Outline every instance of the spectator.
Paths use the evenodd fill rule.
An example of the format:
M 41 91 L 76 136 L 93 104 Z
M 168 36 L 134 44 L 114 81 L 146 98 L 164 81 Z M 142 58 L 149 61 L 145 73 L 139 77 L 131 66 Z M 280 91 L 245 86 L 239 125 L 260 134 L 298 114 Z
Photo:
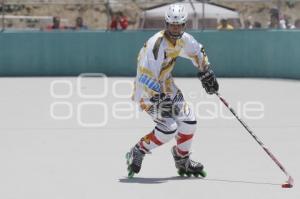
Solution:
M 85 24 L 84 26 L 83 19 L 82 17 L 77 17 L 76 19 L 75 26 L 70 29 L 77 30 L 87 30 L 88 28 Z
M 53 19 L 53 23 L 52 25 L 48 25 L 47 28 L 47 30 L 58 30 L 65 29 L 65 27 L 60 25 L 60 17 L 58 16 L 54 16 Z
M 252 29 L 253 27 L 250 20 L 246 19 L 244 22 L 244 29 Z
M 260 29 L 262 26 L 260 22 L 256 21 L 255 20 L 253 27 L 255 29 Z
M 218 25 L 217 29 L 220 30 L 233 30 L 234 29 L 232 25 L 229 24 L 227 19 L 221 19 L 220 24 L 221 25 Z
M 279 21 L 279 28 L 282 29 L 287 29 L 287 23 L 285 18 L 283 17 L 285 16 L 280 16 Z
M 272 8 L 270 11 L 270 19 L 269 28 L 275 29 L 279 28 L 281 29 L 285 29 L 287 28 L 286 23 L 285 17 L 282 15 L 280 15 L 279 10 L 276 8 Z
M 273 29 L 276 28 L 276 29 L 279 28 L 279 10 L 276 8 L 271 8 L 269 14 L 270 12 L 270 21 L 268 27 L 269 28 Z
M 126 16 L 124 16 L 122 12 L 118 12 L 117 14 L 112 17 L 112 21 L 110 25 L 110 29 L 113 30 L 123 30 L 127 29 L 128 25 L 128 20 Z
M 270 18 L 269 26 L 268 27 L 272 29 L 277 28 L 279 28 L 279 20 L 277 15 L 271 15 Z
M 297 19 L 295 22 L 295 27 L 296 29 L 300 29 L 300 19 Z
M 284 15 L 284 17 L 286 29 L 295 29 L 295 28 L 294 24 L 291 23 L 290 20 L 291 22 L 291 17 L 287 15 Z

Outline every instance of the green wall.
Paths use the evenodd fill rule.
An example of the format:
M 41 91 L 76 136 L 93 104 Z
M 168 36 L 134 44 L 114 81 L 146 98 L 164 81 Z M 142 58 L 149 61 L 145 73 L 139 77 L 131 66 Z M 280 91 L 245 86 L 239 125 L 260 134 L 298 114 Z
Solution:
M 92 32 L 66 32 L 6 32 L 0 33 L 0 76 L 73 76 L 88 72 L 103 73 L 109 76 L 134 76 L 136 69 L 136 60 L 137 54 L 144 42 L 156 31 L 137 31 L 115 32 L 94 31 Z M 300 31 L 296 30 L 292 31 L 275 31 L 262 30 L 258 31 L 219 31 L 189 32 L 205 46 L 211 63 L 218 76 L 235 77 L 272 77 L 293 78 L 300 79 Z M 196 70 L 188 60 L 179 59 L 175 68 L 175 76 L 193 76 Z

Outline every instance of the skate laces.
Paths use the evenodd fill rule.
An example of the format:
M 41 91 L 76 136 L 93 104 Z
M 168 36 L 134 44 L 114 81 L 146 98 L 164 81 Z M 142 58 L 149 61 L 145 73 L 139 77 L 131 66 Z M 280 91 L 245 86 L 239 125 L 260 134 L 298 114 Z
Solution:
M 141 166 L 142 164 L 143 159 L 145 155 L 144 153 L 140 151 L 137 147 L 134 147 L 133 150 L 133 163 L 138 166 Z
M 186 165 L 188 168 L 189 165 L 194 168 L 197 167 L 199 163 L 194 161 L 190 159 L 189 158 L 189 162 L 188 160 L 186 164 L 188 165 Z

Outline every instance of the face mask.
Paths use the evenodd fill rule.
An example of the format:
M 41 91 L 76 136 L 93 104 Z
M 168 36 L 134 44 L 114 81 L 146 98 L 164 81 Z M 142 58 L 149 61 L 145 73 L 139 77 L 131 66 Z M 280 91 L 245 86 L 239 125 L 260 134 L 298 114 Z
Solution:
M 184 32 L 183 29 L 184 31 L 185 24 L 181 24 L 183 25 L 182 30 L 180 33 L 173 33 L 169 30 L 168 25 L 168 23 L 166 23 L 166 32 L 170 38 L 175 39 L 180 39 L 182 36 Z

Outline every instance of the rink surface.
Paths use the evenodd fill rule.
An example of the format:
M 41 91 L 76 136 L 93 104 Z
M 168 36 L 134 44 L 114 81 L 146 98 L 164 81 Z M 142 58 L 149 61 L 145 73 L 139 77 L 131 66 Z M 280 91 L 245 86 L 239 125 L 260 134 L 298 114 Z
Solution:
M 103 78 L 84 78 L 79 85 L 75 78 L 0 78 L 0 96 L 0 198 L 5 199 L 92 199 L 113 198 L 148 199 L 187 198 L 215 199 L 219 198 L 238 199 L 251 199 L 255 198 L 272 199 L 300 199 L 299 183 L 300 179 L 300 81 L 263 79 L 219 79 L 221 95 L 237 110 L 247 106 L 247 110 L 240 111 L 244 119 L 256 134 L 294 177 L 295 185 L 293 189 L 284 189 L 279 186 L 287 179 L 283 173 L 235 119 L 229 119 L 230 113 L 220 104 L 215 96 L 207 97 L 197 79 L 176 78 L 176 83 L 182 90 L 187 101 L 197 107 L 198 121 L 197 132 L 194 138 L 192 154 L 193 159 L 202 161 L 208 174 L 207 179 L 195 178 L 181 178 L 177 176 L 169 148 L 175 144 L 174 140 L 156 149 L 144 159 L 142 171 L 133 179 L 127 179 L 127 175 L 124 155 L 141 137 L 152 130 L 154 124 L 146 114 L 129 110 L 133 105 L 129 99 L 131 78 L 109 78 L 105 88 Z M 102 98 L 90 95 L 99 95 L 104 91 Z M 249 117 L 261 116 L 261 119 L 254 119 Z

